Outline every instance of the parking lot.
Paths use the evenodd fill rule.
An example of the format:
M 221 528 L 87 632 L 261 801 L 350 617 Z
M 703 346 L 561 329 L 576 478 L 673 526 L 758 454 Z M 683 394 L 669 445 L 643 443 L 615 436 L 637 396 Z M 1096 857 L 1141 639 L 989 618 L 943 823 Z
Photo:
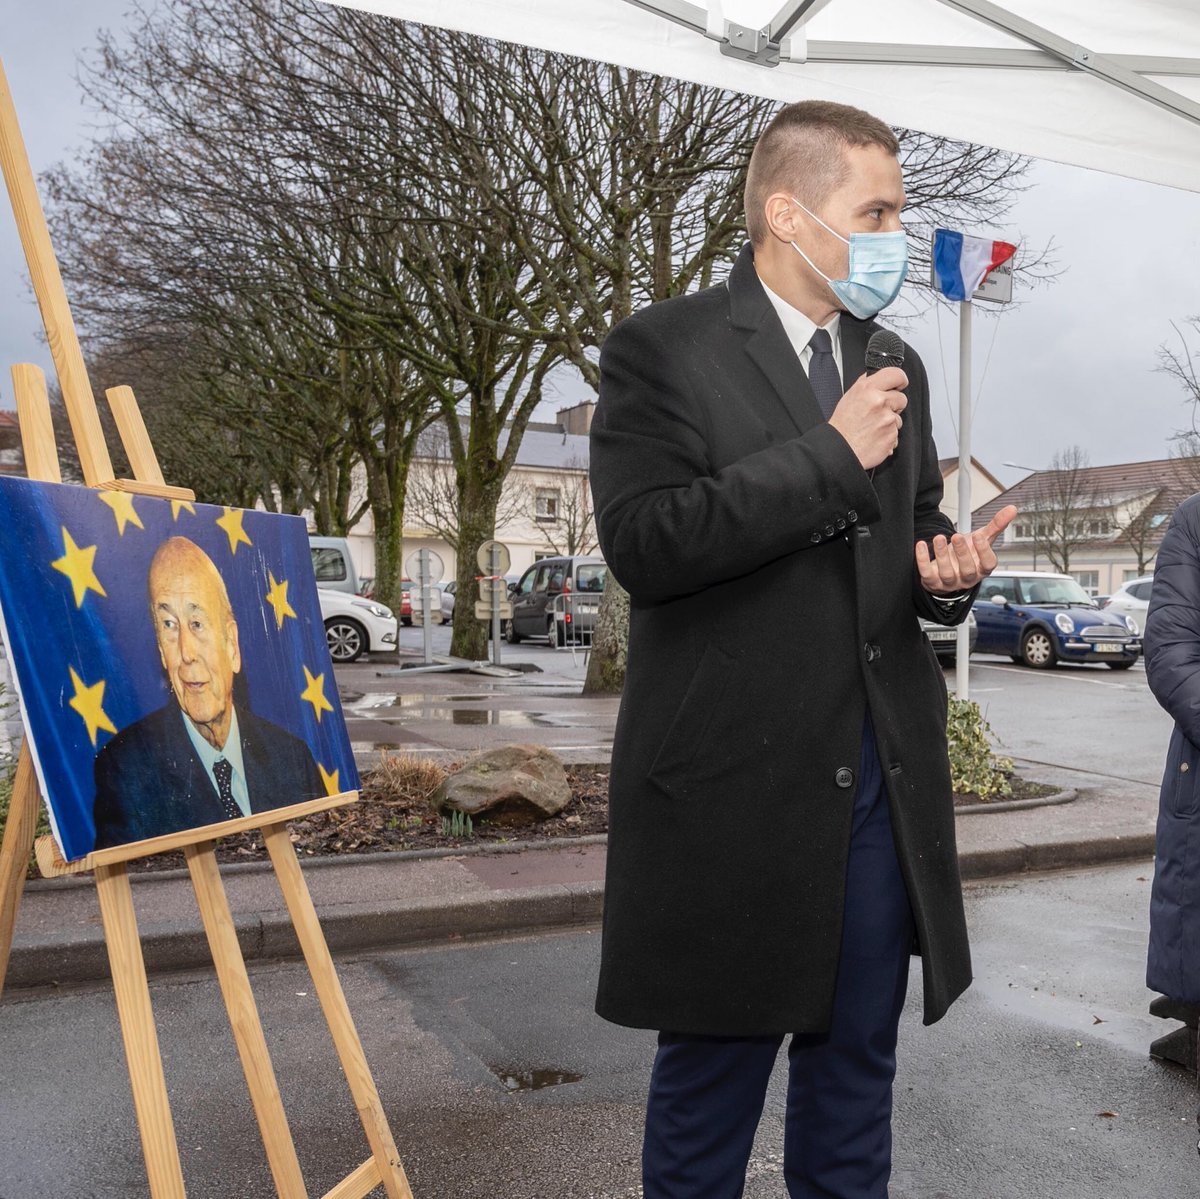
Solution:
M 609 754 L 619 701 L 616 697 L 582 698 L 581 691 L 587 667 L 583 652 L 550 648 L 545 642 L 527 641 L 518 646 L 501 645 L 501 663 L 533 665 L 537 670 L 506 681 L 468 673 L 418 675 L 399 670 L 395 656 L 381 656 L 337 669 L 352 737 L 360 757 L 385 748 L 408 748 L 418 752 L 469 751 L 499 739 L 519 739 L 546 745 L 574 760 L 603 760 Z M 978 702 L 991 725 L 997 750 L 1015 760 L 1026 773 L 1080 786 L 1129 785 L 1157 789 L 1172 723 L 1148 689 L 1143 663 L 1124 673 L 1100 665 L 1070 665 L 1036 671 L 996 655 L 978 654 L 971 658 L 971 698 Z M 402 661 L 412 661 L 422 646 L 422 629 L 409 626 L 400 630 Z M 447 651 L 449 628 L 432 629 L 434 652 Z M 954 667 L 946 666 L 947 686 L 955 688 Z

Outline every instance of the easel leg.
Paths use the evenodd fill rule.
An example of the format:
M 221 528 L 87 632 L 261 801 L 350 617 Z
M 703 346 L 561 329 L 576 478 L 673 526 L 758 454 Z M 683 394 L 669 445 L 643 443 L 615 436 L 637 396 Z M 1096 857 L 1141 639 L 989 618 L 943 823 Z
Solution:
M 184 1186 L 143 959 L 127 872 L 124 863 L 96 868 L 96 882 L 134 1100 L 152 1199 L 185 1199 Z
M 273 865 L 367 1138 L 374 1160 L 378 1166 L 388 1199 L 413 1199 L 383 1108 L 305 881 L 285 825 L 270 825 L 262 830 Z
M 2 994 L 12 943 L 17 913 L 22 894 L 36 830 L 39 807 L 38 788 L 31 755 L 27 747 L 23 746 L 19 755 L 3 842 L 0 846 L 0 994 Z
M 283 1199 L 307 1199 L 307 1193 L 256 1006 L 211 842 L 185 847 L 185 854 L 232 1028 L 278 1195 Z

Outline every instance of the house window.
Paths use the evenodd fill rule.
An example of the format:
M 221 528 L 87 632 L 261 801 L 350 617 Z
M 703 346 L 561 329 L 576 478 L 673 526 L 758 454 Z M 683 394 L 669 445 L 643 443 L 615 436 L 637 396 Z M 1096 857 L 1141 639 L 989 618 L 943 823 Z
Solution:
M 1123 570 L 1122 582 L 1127 582 L 1140 577 L 1143 572 L 1141 572 L 1135 568 L 1127 568 Z
M 1107 536 L 1111 531 L 1110 522 L 1106 519 L 1093 519 L 1086 522 L 1086 531 L 1089 535 L 1098 536 Z
M 1089 571 L 1079 571 L 1071 572 L 1073 576 L 1080 585 L 1089 595 L 1094 596 L 1099 593 L 1099 573 L 1096 569 Z
M 559 517 L 559 511 L 560 493 L 558 489 L 544 488 L 538 488 L 535 497 L 535 519 L 541 523 L 552 523 L 557 521 Z

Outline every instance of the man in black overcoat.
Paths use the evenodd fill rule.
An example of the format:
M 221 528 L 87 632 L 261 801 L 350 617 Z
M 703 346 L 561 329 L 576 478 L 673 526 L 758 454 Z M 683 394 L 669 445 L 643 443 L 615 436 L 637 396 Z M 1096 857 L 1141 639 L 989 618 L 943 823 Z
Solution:
M 907 265 L 900 215 L 905 199 L 895 136 L 880 120 L 843 105 L 806 101 L 781 109 L 757 143 L 747 175 L 746 210 L 750 238 L 725 285 L 651 306 L 618 325 L 605 342 L 591 444 L 591 475 L 600 542 L 608 565 L 631 596 L 628 671 L 614 745 L 603 951 L 596 1010 L 609 1021 L 659 1030 L 642 1157 L 645 1199 L 734 1199 L 739 1196 L 771 1069 L 783 1036 L 791 1034 L 784 1176 L 792 1199 L 887 1199 L 896 1032 L 912 951 L 922 955 L 925 1023 L 937 1021 L 972 978 L 957 862 L 946 736 L 946 684 L 918 617 L 952 625 L 965 620 L 978 583 L 997 564 L 990 544 L 1016 513 L 1007 508 L 984 530 L 963 538 L 939 511 L 942 489 L 923 364 L 907 346 L 902 364 L 864 375 L 874 315 L 896 297 Z

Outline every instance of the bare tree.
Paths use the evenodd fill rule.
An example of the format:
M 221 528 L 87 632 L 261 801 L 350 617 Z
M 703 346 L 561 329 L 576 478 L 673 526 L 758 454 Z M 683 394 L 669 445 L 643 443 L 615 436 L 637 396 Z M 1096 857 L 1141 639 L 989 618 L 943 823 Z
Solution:
M 1045 555 L 1057 572 L 1069 572 L 1072 552 L 1112 531 L 1112 502 L 1094 483 L 1086 451 L 1077 445 L 1055 452 L 1049 470 L 1041 472 L 1033 478 L 1030 496 L 1024 503 L 1020 525 L 1034 543 L 1035 551 Z
M 420 440 L 409 475 L 406 509 L 411 523 L 423 526 L 457 551 L 459 543 L 459 488 L 448 435 L 441 421 L 427 429 Z M 496 531 L 527 515 L 531 501 L 529 490 L 519 472 L 509 472 L 496 511 Z
M 1170 487 L 1165 483 L 1136 495 L 1113 498 L 1111 504 L 1112 529 L 1117 539 L 1127 544 L 1136 556 L 1138 575 L 1145 574 L 1154 558 L 1166 527 L 1165 518 L 1173 505 Z
M 547 546 L 554 554 L 583 555 L 594 553 L 598 546 L 591 492 L 586 463 L 575 457 L 565 467 L 540 477 L 537 482 L 524 485 L 524 506 L 527 517 L 531 517 Z

